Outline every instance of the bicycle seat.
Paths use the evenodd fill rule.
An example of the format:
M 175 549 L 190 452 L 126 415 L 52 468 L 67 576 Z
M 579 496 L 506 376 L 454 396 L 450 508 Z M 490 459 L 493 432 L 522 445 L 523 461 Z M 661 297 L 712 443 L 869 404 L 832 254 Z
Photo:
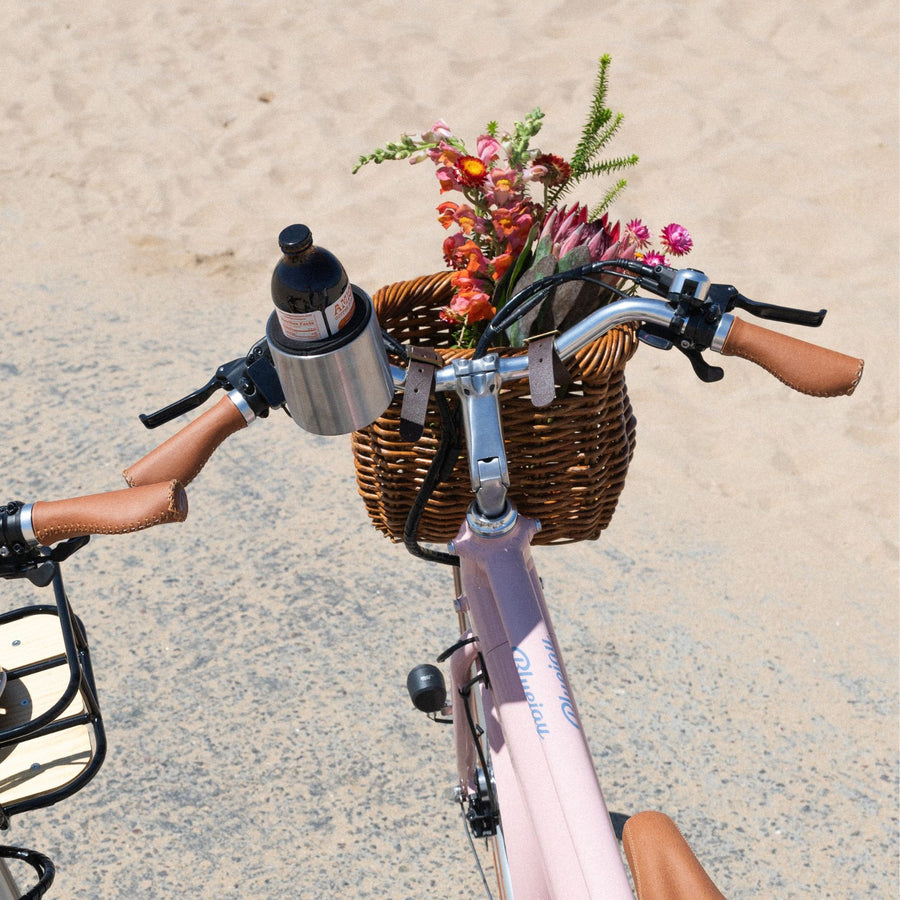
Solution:
M 703 868 L 674 822 L 661 812 L 641 812 L 627 819 L 623 833 L 623 846 L 631 869 L 638 900 L 726 900 Z

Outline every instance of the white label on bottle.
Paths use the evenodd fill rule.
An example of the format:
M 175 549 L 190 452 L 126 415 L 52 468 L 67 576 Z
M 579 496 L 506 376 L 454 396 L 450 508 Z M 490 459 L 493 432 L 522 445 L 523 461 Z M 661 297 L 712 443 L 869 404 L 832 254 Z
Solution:
M 337 301 L 325 310 L 328 326 L 332 334 L 335 334 L 342 329 L 352 316 L 355 308 L 355 302 L 351 285 L 349 281 L 344 292 Z
M 278 319 L 285 337 L 292 340 L 301 341 L 310 341 L 319 340 L 328 337 L 329 333 L 325 318 L 322 312 L 317 310 L 305 313 L 292 313 L 276 308 Z

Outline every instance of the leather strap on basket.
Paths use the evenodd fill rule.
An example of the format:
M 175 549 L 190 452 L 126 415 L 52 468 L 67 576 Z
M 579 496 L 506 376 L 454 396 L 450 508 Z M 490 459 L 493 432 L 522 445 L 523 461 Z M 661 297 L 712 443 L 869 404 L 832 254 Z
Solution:
M 400 436 L 402 441 L 414 442 L 419 440 L 423 433 L 429 399 L 434 386 L 436 370 L 443 365 L 443 360 L 439 353 L 431 348 L 407 346 L 408 364 L 401 409 Z
M 554 342 L 554 333 L 531 339 L 528 344 L 529 384 L 532 403 L 536 407 L 546 407 L 556 398 L 556 384 L 563 386 L 572 383 L 572 377 L 565 365 L 557 354 Z

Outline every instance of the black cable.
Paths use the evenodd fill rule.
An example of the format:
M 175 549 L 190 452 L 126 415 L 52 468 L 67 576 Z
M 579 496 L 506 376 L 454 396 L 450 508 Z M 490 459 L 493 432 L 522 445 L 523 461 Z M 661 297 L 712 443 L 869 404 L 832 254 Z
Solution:
M 406 519 L 403 538 L 404 545 L 411 554 L 426 561 L 455 566 L 459 566 L 459 559 L 456 555 L 430 549 L 419 544 L 417 537 L 419 525 L 425 509 L 436 487 L 449 476 L 458 458 L 461 447 L 460 425 L 458 414 L 452 410 L 446 396 L 435 391 L 435 400 L 440 416 L 441 427 L 439 445 Z M 406 363 L 410 360 L 403 344 L 386 331 L 382 331 L 383 341 L 388 351 Z
M 410 510 L 405 524 L 403 541 L 408 551 L 413 555 L 426 561 L 455 566 L 459 566 L 459 557 L 454 554 L 433 550 L 418 543 L 418 528 L 425 509 L 435 488 L 448 477 L 458 457 L 461 449 L 458 415 L 452 410 L 446 397 L 436 391 L 436 400 L 441 420 L 440 443 Z
M 559 285 L 570 281 L 581 280 L 599 284 L 620 296 L 627 296 L 623 291 L 604 282 L 598 281 L 591 277 L 609 270 L 618 270 L 622 277 L 646 276 L 652 273 L 652 268 L 634 260 L 615 259 L 596 262 L 548 276 L 533 283 L 517 293 L 503 306 L 488 324 L 479 340 L 474 353 L 475 359 L 483 357 L 499 336 L 536 306 L 543 302 L 547 293 Z
M 382 329 L 382 336 L 383 342 L 388 352 L 400 358 L 404 363 L 408 362 L 408 355 L 402 343 L 397 338 Z
M 485 785 L 488 795 L 488 801 L 492 816 L 498 810 L 491 772 L 488 766 L 480 738 L 479 730 L 476 725 L 469 701 L 473 684 L 486 680 L 484 663 L 479 652 L 479 658 L 481 662 L 481 672 L 472 679 L 465 685 L 460 687 L 459 691 L 465 701 L 463 705 L 466 713 L 467 722 L 470 730 L 482 770 L 484 774 Z M 480 788 L 476 783 L 476 792 Z

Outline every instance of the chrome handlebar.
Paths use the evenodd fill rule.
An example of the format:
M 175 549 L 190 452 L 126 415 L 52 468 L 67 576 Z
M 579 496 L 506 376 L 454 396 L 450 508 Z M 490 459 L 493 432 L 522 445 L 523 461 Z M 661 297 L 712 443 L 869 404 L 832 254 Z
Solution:
M 558 356 L 564 361 L 617 326 L 631 322 L 649 323 L 670 329 L 677 318 L 677 312 L 667 301 L 648 298 L 635 298 L 616 301 L 595 311 L 583 320 L 557 337 L 554 343 Z M 499 378 L 504 382 L 528 376 L 528 358 L 524 355 L 497 358 Z M 435 389 L 439 391 L 456 390 L 459 377 L 456 367 L 451 363 L 435 372 Z M 405 384 L 407 369 L 391 364 L 390 370 L 396 390 L 402 390 Z M 713 350 L 721 347 L 733 317 L 725 315 L 718 331 L 724 330 L 724 334 L 713 345 Z

